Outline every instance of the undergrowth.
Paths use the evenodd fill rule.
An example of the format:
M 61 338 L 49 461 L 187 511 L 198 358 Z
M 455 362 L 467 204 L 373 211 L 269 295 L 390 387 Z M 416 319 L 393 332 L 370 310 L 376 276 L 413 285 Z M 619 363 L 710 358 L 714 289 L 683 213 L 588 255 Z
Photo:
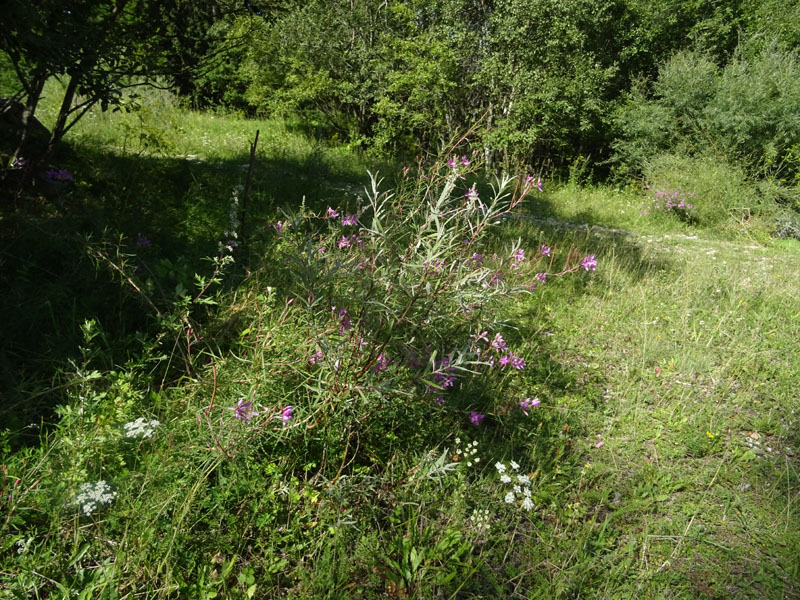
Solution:
M 298 156 L 284 162 L 269 141 L 257 153 L 247 215 L 243 211 L 246 144 L 217 159 L 201 142 L 203 128 L 245 132 L 255 125 L 222 117 L 184 116 L 198 127 L 162 143 L 91 153 L 120 133 L 136 140 L 136 115 L 125 116 L 119 129 L 89 120 L 64 165 L 76 173 L 72 184 L 29 199 L 33 206 L 4 217 L 5 260 L 15 322 L 5 325 L 5 362 L 16 403 L 3 414 L 0 531 L 0 595 L 11 598 L 275 598 L 797 598 L 798 512 L 796 371 L 798 249 L 789 239 L 779 245 L 711 233 L 671 209 L 645 215 L 648 197 L 632 189 L 562 187 L 556 190 L 527 175 L 486 182 L 473 155 L 454 148 L 439 159 L 359 179 L 336 161 L 339 151 L 291 137 Z M 24 308 L 48 276 L 50 309 Z M 177 118 L 181 113 L 166 105 L 147 118 Z M 36 228 L 51 232 L 36 248 Z M 26 341 L 38 324 L 48 334 Z

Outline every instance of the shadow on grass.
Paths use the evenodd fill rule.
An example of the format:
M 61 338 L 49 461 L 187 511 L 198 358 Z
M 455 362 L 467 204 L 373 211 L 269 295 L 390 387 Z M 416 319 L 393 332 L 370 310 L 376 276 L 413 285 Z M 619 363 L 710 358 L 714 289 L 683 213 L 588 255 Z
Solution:
M 159 332 L 159 319 L 151 305 L 107 265 L 98 265 L 88 251 L 90 244 L 105 244 L 111 256 L 120 242 L 124 261 L 142 284 L 142 290 L 165 314 L 179 297 L 196 289 L 195 273 L 210 275 L 214 268 L 204 259 L 218 255 L 221 243 L 227 241 L 234 195 L 241 196 L 247 173 L 248 154 L 213 163 L 165 156 L 120 155 L 84 147 L 65 147 L 52 163 L 74 173 L 75 183 L 58 187 L 39 179 L 18 202 L 0 198 L 0 287 L 4 315 L 0 322 L 0 428 L 20 432 L 15 443 L 35 443 L 39 436 L 35 426 L 52 420 L 54 407 L 68 402 L 69 393 L 63 374 L 81 363 L 82 323 L 95 319 L 101 331 L 91 368 L 106 369 L 132 361 L 143 361 L 148 337 Z M 247 249 L 237 248 L 236 264 L 226 283 L 235 286 L 249 269 L 259 268 L 264 259 L 258 243 L 269 235 L 279 207 L 297 207 L 304 200 L 311 210 L 355 204 L 354 195 L 367 181 L 366 173 L 358 176 L 339 165 L 329 164 L 321 153 L 313 152 L 298 160 L 276 159 L 257 153 L 247 217 L 247 236 L 254 241 Z

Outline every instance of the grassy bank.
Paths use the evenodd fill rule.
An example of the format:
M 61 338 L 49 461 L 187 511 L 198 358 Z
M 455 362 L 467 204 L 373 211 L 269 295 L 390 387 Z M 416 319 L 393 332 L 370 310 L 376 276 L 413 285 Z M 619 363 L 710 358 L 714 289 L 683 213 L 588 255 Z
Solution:
M 423 213 L 449 181 L 451 167 L 441 164 L 418 174 L 368 162 L 344 148 L 318 144 L 281 121 L 257 122 L 181 111 L 156 97 L 140 113 L 90 116 L 52 167 L 72 170 L 75 184 L 42 191 L 2 218 L 4 298 L 9 317 L 3 326 L 4 410 L 0 576 L 2 595 L 21 598 L 274 598 L 795 598 L 799 596 L 797 366 L 800 361 L 800 245 L 770 239 L 749 227 L 703 230 L 670 214 L 642 214 L 651 202 L 638 186 L 620 189 L 543 185 L 508 215 L 486 224 L 488 234 L 461 262 L 459 229 L 445 248 L 447 211 Z M 232 237 L 231 209 L 241 202 L 254 130 L 260 130 L 244 239 Z M 359 210 L 369 204 L 367 165 L 386 173 L 382 209 Z M 463 188 L 454 188 L 449 211 L 468 210 Z M 501 355 L 524 359 L 524 366 L 500 368 Z M 488 204 L 489 188 L 478 177 L 479 197 Z M 459 163 L 468 187 L 477 175 Z M 340 222 L 358 213 L 358 227 Z

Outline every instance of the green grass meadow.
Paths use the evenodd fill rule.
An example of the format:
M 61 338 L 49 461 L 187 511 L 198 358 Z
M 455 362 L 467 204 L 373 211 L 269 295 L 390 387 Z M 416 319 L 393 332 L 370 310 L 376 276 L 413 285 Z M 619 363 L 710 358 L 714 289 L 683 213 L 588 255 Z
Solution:
M 635 182 L 617 188 L 550 181 L 491 232 L 486 252 L 505 256 L 518 244 L 531 258 L 543 244 L 552 248 L 553 263 L 522 271 L 557 273 L 567 256 L 596 255 L 598 268 L 558 276 L 480 315 L 526 362 L 524 370 L 495 379 L 463 376 L 440 404 L 414 390 L 396 394 L 378 384 L 352 399 L 307 364 L 319 326 L 333 339 L 338 326 L 307 319 L 302 310 L 316 301 L 298 294 L 288 245 L 272 225 L 297 210 L 355 212 L 363 205 L 369 170 L 383 174 L 383 188 L 403 187 L 403 164 L 379 163 L 346 147 L 317 140 L 299 124 L 191 112 L 175 106 L 169 95 L 151 92 L 138 112 L 89 114 L 76 128 L 51 166 L 74 172 L 73 186 L 45 187 L 0 213 L 0 271 L 3 312 L 0 357 L 0 598 L 227 598 L 800 599 L 800 242 L 770 238 L 756 216 L 705 228 L 663 213 L 645 215 L 647 192 Z M 210 261 L 227 237 L 233 196 L 241 199 L 255 130 L 259 132 L 246 215 L 232 265 Z M 269 407 L 294 406 L 293 420 L 234 418 L 241 398 Z M 77 499 L 84 483 L 107 481 L 110 495 L 87 513 Z M 125 437 L 125 423 L 158 420 L 150 436 Z M 505 500 L 516 481 L 534 505 L 530 511 Z M 523 412 L 518 402 L 537 397 L 541 404 Z

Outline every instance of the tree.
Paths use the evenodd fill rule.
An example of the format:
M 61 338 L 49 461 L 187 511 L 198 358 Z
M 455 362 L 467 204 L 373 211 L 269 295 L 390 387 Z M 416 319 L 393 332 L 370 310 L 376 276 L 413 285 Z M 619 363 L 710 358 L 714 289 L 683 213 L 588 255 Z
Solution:
M 136 79 L 157 73 L 162 56 L 152 42 L 157 32 L 147 18 L 147 0 L 118 0 L 107 2 L 95 0 L 48 1 L 8 0 L 0 9 L 0 19 L 4 24 L 0 37 L 0 47 L 8 56 L 21 87 L 20 95 L 24 105 L 23 119 L 17 137 L 17 151 L 22 148 L 41 96 L 44 84 L 52 76 L 65 82 L 63 97 L 48 143 L 41 156 L 24 157 L 31 162 L 40 162 L 48 156 L 66 134 L 91 107 L 99 103 L 104 109 L 121 103 L 124 88 L 141 82 Z M 7 102 L 0 110 L 10 108 Z

